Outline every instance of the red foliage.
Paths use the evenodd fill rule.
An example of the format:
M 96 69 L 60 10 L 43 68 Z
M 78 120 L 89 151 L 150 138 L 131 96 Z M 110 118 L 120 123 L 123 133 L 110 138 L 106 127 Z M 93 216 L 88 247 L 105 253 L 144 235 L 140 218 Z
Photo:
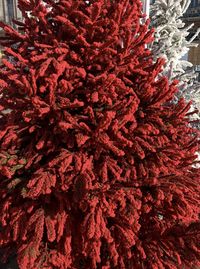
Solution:
M 0 127 L 0 197 L 0 219 L 1 223 L 0 244 L 4 252 L 4 259 L 13 252 L 17 252 L 19 269 L 159 269 L 194 268 L 200 264 L 200 226 L 199 222 L 200 204 L 199 169 L 193 168 L 198 148 L 198 134 L 189 125 L 187 114 L 190 105 L 181 99 L 177 105 L 172 102 L 174 94 L 177 90 L 175 81 L 170 85 L 166 78 L 157 78 L 163 63 L 162 59 L 154 63 L 151 54 L 146 45 L 152 41 L 152 32 L 148 30 L 148 22 L 143 22 L 140 0 L 88 0 L 45 0 L 46 6 L 39 0 L 18 0 L 25 19 L 23 23 L 15 21 L 18 31 L 1 23 L 7 36 L 1 39 L 5 55 L 0 71 L 1 92 L 0 106 L 1 110 Z M 9 113 L 5 114 L 5 109 L 10 109 Z

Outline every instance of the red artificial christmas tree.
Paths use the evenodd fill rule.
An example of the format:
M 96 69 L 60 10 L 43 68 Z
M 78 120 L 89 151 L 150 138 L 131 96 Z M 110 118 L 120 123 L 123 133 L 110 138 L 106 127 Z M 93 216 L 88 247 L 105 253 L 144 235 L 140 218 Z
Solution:
M 0 39 L 4 49 L 4 56 L 0 70 L 1 107 L 0 130 L 0 220 L 1 224 L 0 243 L 5 259 L 13 253 L 17 254 L 19 269 L 193 269 L 200 264 L 200 225 L 199 221 L 200 203 L 199 169 L 194 167 L 198 145 L 198 133 L 190 127 L 187 112 L 190 106 L 182 99 L 176 104 L 172 103 L 174 94 L 177 90 L 176 80 L 170 85 L 166 77 L 158 78 L 163 64 L 162 59 L 155 63 L 146 45 L 152 41 L 152 31 L 148 30 L 148 21 L 144 22 L 144 17 L 141 11 L 142 6 L 140 0 L 44 0 L 19 0 L 19 5 L 24 17 L 24 22 L 15 21 L 18 31 L 2 23 L 6 36 Z

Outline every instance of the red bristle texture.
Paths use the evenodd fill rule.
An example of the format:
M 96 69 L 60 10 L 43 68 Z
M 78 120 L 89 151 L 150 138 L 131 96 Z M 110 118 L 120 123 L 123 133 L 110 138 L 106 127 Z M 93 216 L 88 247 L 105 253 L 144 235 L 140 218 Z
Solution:
M 149 21 L 145 21 L 142 11 L 142 3 L 138 0 L 61 0 L 57 1 L 49 0 L 19 0 L 19 6 L 24 17 L 24 22 L 14 21 L 18 30 L 1 23 L 6 35 L 0 42 L 4 49 L 4 55 L 0 70 L 0 220 L 0 244 L 5 262 L 11 253 L 16 253 L 19 269 L 193 269 L 200 265 L 200 202 L 199 169 L 194 166 L 199 145 L 199 133 L 190 127 L 187 115 L 190 105 L 182 99 L 176 104 L 172 101 L 177 90 L 177 80 L 171 83 L 164 77 L 158 78 L 164 62 L 161 58 L 155 64 L 147 45 L 153 41 L 152 32 L 148 30 Z

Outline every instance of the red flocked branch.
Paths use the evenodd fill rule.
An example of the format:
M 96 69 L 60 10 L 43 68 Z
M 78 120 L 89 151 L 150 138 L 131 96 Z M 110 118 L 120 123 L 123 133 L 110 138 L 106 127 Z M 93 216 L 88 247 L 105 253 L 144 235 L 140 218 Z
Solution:
M 0 42 L 4 47 L 4 55 L 0 69 L 0 197 L 0 245 L 3 251 L 3 261 L 11 254 L 16 252 L 19 269 L 160 269 L 193 268 L 200 265 L 200 225 L 199 221 L 200 205 L 199 169 L 195 168 L 199 137 L 197 131 L 190 127 L 187 113 L 190 106 L 182 98 L 176 105 L 172 100 L 177 89 L 175 80 L 171 85 L 165 77 L 157 78 L 164 62 L 161 58 L 155 64 L 146 45 L 152 41 L 152 31 L 148 30 L 149 21 L 145 21 L 142 12 L 142 6 L 140 0 L 88 0 L 58 0 L 19 0 L 19 6 L 24 17 L 24 22 L 14 21 L 18 30 L 0 23 L 5 33 Z

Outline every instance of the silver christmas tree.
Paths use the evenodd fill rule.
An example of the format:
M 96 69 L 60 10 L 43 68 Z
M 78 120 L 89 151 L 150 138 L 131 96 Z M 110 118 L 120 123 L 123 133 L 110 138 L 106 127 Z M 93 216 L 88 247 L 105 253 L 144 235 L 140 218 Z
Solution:
M 151 48 L 155 56 L 164 58 L 166 62 L 162 74 L 166 76 L 171 80 L 178 79 L 179 81 L 179 90 L 174 101 L 178 101 L 183 96 L 188 102 L 193 101 L 189 112 L 191 112 L 190 116 L 190 124 L 194 127 L 200 129 L 200 84 L 197 80 L 192 63 L 184 59 L 184 57 L 188 52 L 190 47 L 196 46 L 193 42 L 200 33 L 200 29 L 198 29 L 195 35 L 189 39 L 190 30 L 193 26 L 193 24 L 186 26 L 182 19 L 191 2 L 190 0 L 156 0 L 151 9 L 151 25 L 155 30 L 155 40 Z M 196 167 L 200 167 L 200 152 L 197 152 L 197 162 Z
M 190 30 L 193 26 L 193 24 L 186 26 L 182 19 L 183 16 L 190 4 L 191 0 L 156 0 L 154 4 L 152 4 L 150 16 L 151 18 L 151 25 L 155 30 L 155 40 L 153 43 L 151 48 L 156 58 L 161 57 L 165 59 L 166 63 L 163 70 L 163 75 L 167 76 L 170 80 L 177 79 L 179 80 L 179 91 L 176 96 L 176 101 L 182 97 L 183 97 L 188 101 L 192 101 L 190 119 L 193 126 L 200 129 L 200 84 L 197 80 L 192 63 L 184 59 L 184 57 L 188 52 L 190 47 L 195 45 L 193 42 L 199 34 L 200 30 L 199 28 L 195 35 L 189 39 Z M 198 153 L 198 158 L 200 161 L 200 154 Z M 195 111 L 195 114 L 191 113 Z

